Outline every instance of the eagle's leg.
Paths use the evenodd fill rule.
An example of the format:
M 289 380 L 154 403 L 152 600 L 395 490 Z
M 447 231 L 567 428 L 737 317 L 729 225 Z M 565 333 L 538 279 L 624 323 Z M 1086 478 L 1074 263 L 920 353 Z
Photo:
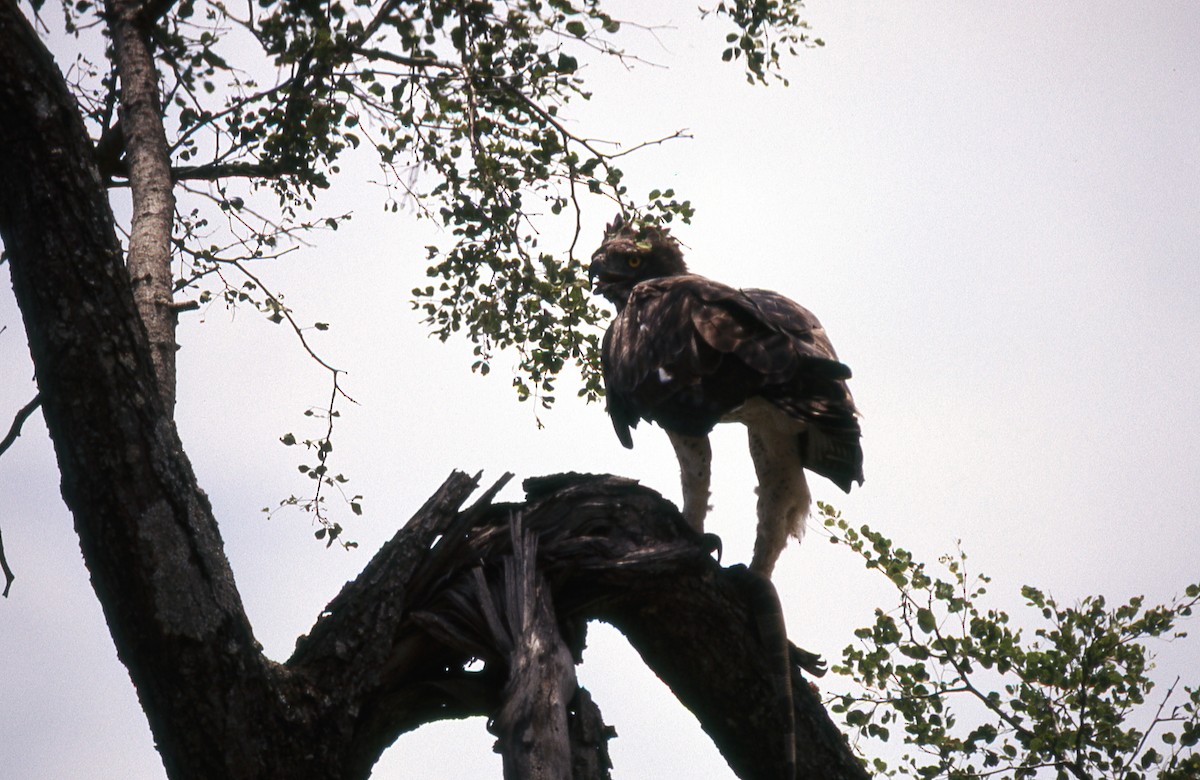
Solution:
M 758 525 L 753 557 L 750 568 L 769 578 L 779 556 L 786 545 L 788 536 L 802 537 L 811 501 L 810 494 L 797 445 L 795 431 L 769 425 L 761 426 L 748 425 L 750 450 L 758 478 L 757 501 Z
M 709 506 L 711 470 L 711 446 L 707 436 L 688 436 L 667 431 L 668 436 L 675 450 L 680 468 L 683 503 L 683 515 L 691 527 L 702 533 L 704 529 L 704 522 Z

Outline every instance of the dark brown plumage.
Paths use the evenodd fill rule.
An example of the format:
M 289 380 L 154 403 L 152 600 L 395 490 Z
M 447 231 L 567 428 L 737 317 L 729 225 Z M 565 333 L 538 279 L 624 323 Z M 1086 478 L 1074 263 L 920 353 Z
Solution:
M 718 422 L 737 421 L 746 423 L 759 482 L 759 529 L 752 568 L 769 575 L 789 533 L 800 537 L 810 501 L 803 468 L 825 476 L 845 491 L 863 480 L 858 414 L 846 383 L 851 371 L 839 361 L 820 323 L 811 312 L 776 292 L 753 289 L 739 290 L 688 272 L 677 242 L 662 228 L 635 228 L 618 216 L 593 256 L 590 271 L 596 290 L 618 309 L 604 339 L 602 357 L 609 413 L 618 436 L 625 447 L 632 447 L 631 429 L 642 419 L 656 422 L 668 432 L 680 461 L 684 495 L 684 515 L 700 531 L 707 511 L 710 454 L 707 435 Z

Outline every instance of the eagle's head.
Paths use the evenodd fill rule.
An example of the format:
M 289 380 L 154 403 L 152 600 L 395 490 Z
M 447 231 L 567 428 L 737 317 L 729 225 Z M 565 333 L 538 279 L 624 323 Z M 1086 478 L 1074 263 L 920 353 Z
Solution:
M 635 284 L 649 279 L 686 274 L 688 272 L 678 243 L 666 229 L 655 226 L 636 227 L 626 222 L 622 214 L 618 214 L 613 223 L 607 226 L 601 246 L 593 254 L 589 272 L 595 291 L 613 303 L 619 310 L 623 308 Z

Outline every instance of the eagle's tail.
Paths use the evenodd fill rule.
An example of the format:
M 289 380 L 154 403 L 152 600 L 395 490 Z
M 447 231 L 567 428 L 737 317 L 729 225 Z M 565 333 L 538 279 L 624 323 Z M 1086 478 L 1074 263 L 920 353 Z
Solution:
M 830 480 L 845 492 L 849 493 L 853 483 L 863 484 L 863 457 L 860 440 L 861 435 L 857 420 L 852 419 L 853 424 L 834 428 L 809 425 L 798 436 L 798 447 L 804 467 Z

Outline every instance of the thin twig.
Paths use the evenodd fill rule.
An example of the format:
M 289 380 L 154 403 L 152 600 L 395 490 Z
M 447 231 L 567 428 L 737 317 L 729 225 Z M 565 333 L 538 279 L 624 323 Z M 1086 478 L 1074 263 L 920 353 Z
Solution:
M 1177 676 L 1163 697 L 1150 724 L 1143 733 L 1135 749 L 1128 756 L 1128 760 L 1118 767 L 1123 769 L 1132 765 L 1133 762 L 1142 751 L 1148 739 L 1156 726 L 1169 720 L 1162 717 L 1164 709 L 1176 690 L 1181 678 Z
M 9 430 L 3 440 L 0 440 L 0 456 L 14 443 L 16 439 L 21 433 L 22 426 L 28 418 L 41 404 L 41 397 L 39 392 L 34 398 L 18 411 L 14 418 Z
M 302 329 L 283 302 L 240 262 L 235 261 L 230 264 L 256 284 L 273 304 L 273 308 L 289 323 L 303 348 L 316 363 L 330 372 L 332 380 L 332 388 L 326 413 L 327 417 L 327 428 L 323 443 L 318 443 L 318 462 L 319 470 L 316 474 L 317 483 L 312 502 L 314 516 L 330 535 L 327 542 L 331 545 L 335 538 L 332 534 L 337 532 L 335 525 L 325 517 L 321 510 L 323 487 L 328 479 L 332 485 L 333 479 L 329 477 L 326 462 L 331 446 L 335 419 L 338 415 L 336 408 L 336 403 L 339 396 L 354 404 L 358 403 L 355 399 L 347 394 L 340 384 L 339 377 L 347 372 L 329 364 L 315 352 L 305 337 Z M 357 544 L 341 541 L 342 546 Z
M 632 154 L 646 148 L 657 145 L 660 145 L 673 140 L 690 140 L 694 138 L 687 129 L 680 129 L 668 135 L 655 139 L 638 143 L 626 149 L 614 152 L 607 155 L 608 159 L 615 159 Z M 591 139 L 593 143 L 607 143 L 595 139 Z
M 41 397 L 39 392 L 32 400 L 19 410 L 15 416 L 8 432 L 0 444 L 0 455 L 7 451 L 19 436 L 24 423 L 41 404 Z M 0 568 L 3 572 L 6 582 L 4 589 L 1 595 L 7 598 L 15 576 L 8 563 L 5 553 L 2 534 L 0 534 Z
M 241 261 L 232 261 L 231 265 L 257 285 L 274 305 L 276 311 L 288 321 L 301 345 L 314 361 L 334 375 L 335 395 L 340 395 L 353 403 L 358 403 L 338 387 L 336 379 L 337 375 L 345 372 L 330 365 L 315 352 L 308 342 L 303 333 L 303 329 L 295 320 L 290 311 L 277 296 L 270 291 L 257 276 L 250 272 Z
M 4 548 L 2 533 L 0 533 L 0 567 L 3 571 L 6 581 L 5 587 L 1 595 L 6 598 L 8 597 L 11 585 L 16 578 L 7 561 Z

